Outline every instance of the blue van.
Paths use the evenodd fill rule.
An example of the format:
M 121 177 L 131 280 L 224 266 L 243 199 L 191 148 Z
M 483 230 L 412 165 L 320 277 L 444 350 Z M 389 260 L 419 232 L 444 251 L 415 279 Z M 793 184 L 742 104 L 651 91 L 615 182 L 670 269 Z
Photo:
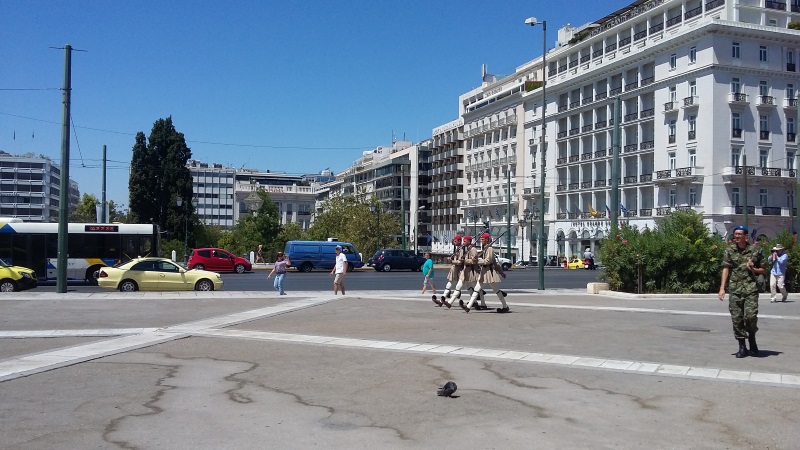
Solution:
M 293 267 L 302 272 L 309 272 L 315 268 L 331 270 L 335 264 L 335 246 L 341 246 L 348 262 L 348 271 L 352 271 L 355 268 L 361 268 L 363 265 L 361 258 L 354 245 L 350 243 L 334 241 L 287 241 L 284 252 L 290 259 Z

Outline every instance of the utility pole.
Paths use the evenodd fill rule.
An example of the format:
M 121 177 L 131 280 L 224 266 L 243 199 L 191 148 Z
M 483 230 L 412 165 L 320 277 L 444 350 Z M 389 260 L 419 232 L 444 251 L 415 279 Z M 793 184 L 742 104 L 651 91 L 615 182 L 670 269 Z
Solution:
M 106 145 L 103 145 L 102 156 L 102 186 L 100 215 L 99 219 L 99 223 L 108 223 L 110 220 L 110 218 L 106 217 L 106 156 Z
M 65 53 L 64 74 L 62 120 L 61 159 L 59 209 L 58 242 L 57 265 L 57 293 L 67 293 L 68 229 L 69 199 L 69 171 L 70 133 L 69 129 L 70 119 L 71 91 L 71 55 L 72 47 L 67 43 L 64 48 Z
M 405 166 L 401 164 L 401 184 L 400 201 L 401 205 L 402 227 L 401 233 L 402 233 L 401 239 L 403 251 L 406 249 L 406 229 L 405 206 L 405 199 L 404 190 L 405 192 L 404 182 Z

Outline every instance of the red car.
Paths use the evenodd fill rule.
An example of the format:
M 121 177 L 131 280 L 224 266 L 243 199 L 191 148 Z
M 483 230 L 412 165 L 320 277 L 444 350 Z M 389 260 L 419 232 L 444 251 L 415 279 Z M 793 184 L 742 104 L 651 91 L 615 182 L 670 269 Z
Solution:
M 199 249 L 193 249 L 188 261 L 188 267 L 191 269 L 205 270 L 217 272 L 231 272 L 242 273 L 253 270 L 250 262 L 244 258 L 236 256 L 224 250 L 217 248 L 201 248 Z

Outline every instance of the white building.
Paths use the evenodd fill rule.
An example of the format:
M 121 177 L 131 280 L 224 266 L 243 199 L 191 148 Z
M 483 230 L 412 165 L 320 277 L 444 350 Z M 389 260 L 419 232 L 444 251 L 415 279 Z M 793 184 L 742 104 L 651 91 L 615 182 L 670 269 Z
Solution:
M 59 212 L 61 169 L 49 159 L 44 157 L 36 157 L 32 154 L 17 156 L 0 151 L 0 216 L 20 218 L 25 221 L 38 222 L 54 222 L 58 221 Z M 69 211 L 74 211 L 78 204 L 80 195 L 77 183 L 70 179 L 68 186 Z
M 796 62 L 800 48 L 800 32 L 787 29 L 788 22 L 800 19 L 800 4 L 758 0 L 652 0 L 636 2 L 578 30 L 566 27 L 560 31 L 560 42 L 547 55 L 547 153 L 546 194 L 551 198 L 545 216 L 548 233 L 548 254 L 575 254 L 590 246 L 594 248 L 610 227 L 606 208 L 614 208 L 610 201 L 614 98 L 621 99 L 619 199 L 624 209 L 621 219 L 643 229 L 678 209 L 691 209 L 701 213 L 711 230 L 724 234 L 745 220 L 742 214 L 747 207 L 749 229 L 768 236 L 792 226 L 796 176 L 798 76 Z M 523 95 L 525 137 L 529 145 L 528 160 L 537 155 L 541 125 L 541 88 Z M 539 194 L 531 194 L 524 207 L 534 210 Z

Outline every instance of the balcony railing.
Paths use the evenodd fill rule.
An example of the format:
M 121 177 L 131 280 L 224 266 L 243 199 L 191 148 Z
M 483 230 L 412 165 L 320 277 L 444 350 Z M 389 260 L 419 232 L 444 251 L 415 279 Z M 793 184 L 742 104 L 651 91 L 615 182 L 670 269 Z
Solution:
M 561 131 L 557 133 L 557 138 L 561 138 L 566 137 L 568 132 L 566 131 Z
M 791 132 L 786 134 L 787 140 L 787 142 L 796 142 L 796 133 Z
M 648 217 L 652 216 L 652 209 L 650 208 L 642 208 L 641 210 L 640 208 L 639 215 L 642 217 Z
M 611 43 L 605 47 L 605 51 L 606 53 L 614 51 L 617 49 L 617 43 Z
M 563 112 L 568 110 L 569 109 L 568 105 L 559 105 L 558 108 L 558 112 Z
M 616 95 L 622 92 L 622 86 L 611 89 L 609 92 L 609 95 L 612 96 Z
M 668 135 L 668 142 L 669 144 L 673 144 L 676 143 L 676 136 L 675 134 L 672 134 Z
M 759 104 L 762 105 L 766 105 L 771 106 L 775 104 L 774 102 L 774 98 L 771 96 L 770 96 L 763 95 L 759 96 Z
M 786 9 L 786 3 L 779 2 L 767 0 L 765 2 L 765 8 L 769 9 L 785 11 Z
M 746 171 L 746 175 L 754 176 L 755 174 L 755 166 L 736 166 L 734 167 L 735 171 L 735 175 L 743 175 Z
M 737 214 L 743 214 L 745 208 L 742 206 L 735 206 L 734 210 L 736 215 Z M 755 206 L 748 206 L 747 209 L 747 213 L 750 214 L 755 214 Z
M 629 121 L 634 120 L 638 118 L 638 111 L 634 111 L 634 112 L 626 114 L 624 117 L 624 121 Z
M 556 188 L 557 192 L 561 192 L 566 190 L 567 189 L 567 185 L 565 184 L 560 184 L 556 186 Z
M 558 213 L 556 214 L 557 220 L 563 220 L 567 218 L 567 213 Z
M 618 45 L 620 47 L 622 47 L 630 44 L 631 42 L 631 37 L 627 37 L 619 40 Z
M 598 180 L 594 181 L 594 187 L 604 187 L 606 186 L 606 182 L 603 178 L 603 180 Z
M 635 176 L 627 176 L 623 178 L 623 183 L 628 184 L 637 182 L 637 176 L 633 175 Z
M 672 170 L 661 170 L 656 172 L 657 178 L 658 179 L 662 179 L 671 178 L 672 176 Z
M 654 76 L 648 76 L 650 77 L 646 77 L 642 78 L 641 82 L 641 86 L 643 86 L 643 87 L 653 83 L 654 81 Z
M 676 177 L 682 177 L 691 176 L 693 171 L 692 169 L 694 168 L 690 167 L 684 167 L 686 168 L 681 168 L 675 169 L 676 175 Z
M 643 30 L 634 34 L 633 39 L 634 41 L 638 41 L 645 38 L 647 35 L 647 30 Z
M 650 27 L 649 29 L 649 33 L 652 34 L 656 33 L 663 30 L 664 26 L 664 22 L 657 24 Z
M 731 93 L 730 101 L 733 102 L 747 102 L 747 94 L 741 93 Z
M 687 20 L 691 18 L 699 15 L 702 14 L 702 6 L 698 6 L 698 7 L 692 9 L 685 12 L 684 17 Z
M 675 107 L 675 102 L 666 102 L 664 105 L 664 111 L 667 112 L 671 111 L 675 111 L 677 110 Z
M 794 98 L 788 98 L 790 99 L 785 99 L 786 101 L 785 105 L 787 106 L 785 107 L 796 108 L 798 105 L 798 99 Z
M 780 216 L 781 214 L 781 207 L 769 207 L 765 206 L 761 208 L 762 215 L 769 215 Z
M 575 135 L 579 133 L 579 128 L 575 127 L 577 128 L 571 128 L 569 131 L 569 135 L 571 136 Z
M 576 162 L 580 160 L 580 155 L 573 155 L 569 156 L 569 162 Z
M 633 89 L 638 88 L 638 80 L 633 82 L 625 84 L 625 90 L 627 91 Z
M 718 7 L 724 5 L 725 1 L 723 0 L 714 0 L 707 2 L 705 5 L 705 10 L 708 11 L 710 10 Z
M 578 219 L 580 216 L 580 214 L 578 213 L 568 213 L 568 218 L 571 219 Z
M 567 65 L 565 64 L 563 65 L 558 66 L 558 73 L 561 73 L 566 71 L 567 69 Z
M 761 170 L 761 175 L 764 176 L 768 176 L 781 177 L 782 175 L 782 169 L 780 168 L 776 168 L 762 167 Z
M 649 140 L 647 141 L 642 141 L 640 144 L 640 149 L 642 150 L 653 149 L 654 147 L 654 142 L 653 140 Z
M 595 158 L 599 158 L 607 156 L 608 151 L 604 149 L 602 150 L 598 150 L 594 152 L 594 154 Z
M 606 120 L 602 120 L 595 123 L 595 129 L 603 128 L 607 126 L 607 122 Z
M 595 101 L 597 101 L 602 100 L 607 98 L 607 94 L 606 92 L 602 92 L 595 95 Z
M 568 189 L 571 190 L 576 190 L 579 188 L 580 184 L 578 183 L 569 183 L 568 185 Z
M 567 162 L 568 158 L 566 157 L 560 157 L 562 158 L 558 158 L 556 164 L 557 162 L 557 165 L 565 164 Z
M 786 70 L 789 71 L 793 72 L 796 71 L 796 67 L 795 63 L 787 63 L 786 66 Z
M 586 152 L 581 154 L 581 160 L 591 160 L 593 155 L 592 152 Z
M 686 107 L 696 106 L 697 104 L 697 100 L 695 96 L 690 96 L 683 99 L 683 106 Z
M 569 108 L 574 108 L 580 106 L 580 100 L 576 100 L 578 101 L 574 101 L 569 104 Z
M 578 64 L 579 63 L 578 60 L 572 60 L 574 61 L 570 61 L 568 66 L 570 69 L 576 67 Z
M 548 71 L 548 76 L 551 77 L 555 76 L 557 74 L 557 70 L 556 69 L 552 69 Z
M 589 61 L 591 59 L 591 55 L 588 54 L 583 56 L 580 59 L 580 63 L 584 63 Z
M 667 20 L 666 22 L 666 26 L 669 27 L 676 25 L 680 23 L 681 23 L 682 19 L 681 15 L 678 15 Z
M 759 133 L 759 139 L 762 140 L 768 140 L 770 136 L 770 132 L 765 130 L 761 130 Z
M 638 149 L 638 145 L 636 144 L 628 144 L 630 145 L 625 145 L 623 148 L 624 153 L 633 152 L 637 150 Z
M 659 216 L 663 216 L 670 215 L 671 213 L 671 207 L 657 207 L 656 210 L 656 215 Z
M 690 130 L 688 133 L 688 139 L 691 140 L 695 140 L 696 138 L 696 130 Z
M 589 97 L 584 97 L 582 100 L 582 104 L 585 105 L 590 103 L 593 101 L 593 97 L 591 96 L 587 96 Z
M 592 131 L 593 127 L 590 123 L 589 125 L 585 125 L 581 127 L 581 132 L 585 132 Z
M 654 115 L 654 108 L 649 108 L 641 111 L 640 116 L 640 118 L 644 118 L 653 117 Z
M 740 128 L 733 128 L 732 130 L 732 134 L 731 134 L 733 138 L 742 138 L 742 129 Z
M 590 188 L 592 187 L 592 183 L 591 181 L 587 181 L 585 182 L 581 182 L 581 188 L 584 189 Z
M 603 54 L 603 49 L 601 49 L 594 51 L 592 54 L 592 58 L 596 58 L 602 56 Z M 614 45 L 616 45 L 615 43 Z
M 644 174 L 640 175 L 639 180 L 641 182 L 651 182 L 652 180 L 652 173 L 648 174 Z

